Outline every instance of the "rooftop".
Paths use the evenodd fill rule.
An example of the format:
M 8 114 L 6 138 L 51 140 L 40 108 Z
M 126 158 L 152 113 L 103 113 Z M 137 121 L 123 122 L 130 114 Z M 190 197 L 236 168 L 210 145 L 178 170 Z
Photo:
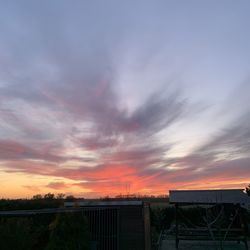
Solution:
M 138 206 L 143 204 L 143 202 L 141 201 L 76 201 L 72 202 L 64 202 L 64 206 L 67 207 L 72 207 L 77 206 L 81 207 L 90 206 Z
M 170 203 L 180 203 L 185 204 L 185 203 L 189 204 L 193 203 L 200 204 L 216 204 L 220 203 L 233 204 L 244 204 L 249 205 L 250 203 L 250 198 L 247 194 L 243 192 L 243 189 L 221 189 L 219 190 L 170 190 L 169 195 L 170 193 L 170 195 L 169 199 Z

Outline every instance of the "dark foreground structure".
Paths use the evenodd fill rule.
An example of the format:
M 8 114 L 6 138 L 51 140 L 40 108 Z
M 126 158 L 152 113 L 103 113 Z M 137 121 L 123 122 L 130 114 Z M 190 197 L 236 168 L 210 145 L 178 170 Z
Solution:
M 211 240 L 215 242 L 218 242 L 220 249 L 223 249 L 223 245 L 225 241 L 235 241 L 236 243 L 244 242 L 246 250 L 248 250 L 247 235 L 248 232 L 247 223 L 244 213 L 243 206 L 250 206 L 250 198 L 240 189 L 230 189 L 228 190 L 174 190 L 170 191 L 170 203 L 174 204 L 176 209 L 175 227 L 176 237 L 176 249 L 178 249 L 180 240 L 196 240 L 200 241 L 202 240 L 206 241 Z M 200 216 L 203 221 L 203 226 L 199 225 L 193 225 L 189 223 L 191 225 L 180 225 L 180 217 L 183 216 L 181 212 L 182 211 L 181 207 L 190 205 L 191 207 L 198 206 L 204 211 L 199 213 L 195 216 Z
M 149 204 L 141 201 L 127 201 L 87 202 L 83 201 L 81 202 L 65 202 L 65 208 L 81 208 L 87 219 L 89 228 L 91 235 L 91 248 L 94 250 L 151 250 L 150 217 Z
M 0 218 L 7 217 L 24 217 L 48 214 L 80 213 L 86 218 L 90 235 L 90 244 L 91 242 L 90 250 L 151 250 L 150 209 L 149 204 L 141 201 L 108 201 L 104 202 L 102 201 L 90 202 L 82 201 L 76 202 L 65 202 L 65 208 L 38 209 L 34 210 L 0 211 Z

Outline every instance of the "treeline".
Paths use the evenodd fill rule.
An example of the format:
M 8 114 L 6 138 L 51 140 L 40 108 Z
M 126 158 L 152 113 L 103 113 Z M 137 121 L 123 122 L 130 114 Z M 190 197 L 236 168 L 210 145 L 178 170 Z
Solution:
M 63 207 L 65 201 L 88 200 L 88 201 L 92 200 L 107 201 L 136 200 L 141 200 L 146 202 L 157 201 L 161 202 L 162 201 L 168 201 L 168 195 L 141 195 L 129 194 L 125 195 L 121 194 L 114 197 L 105 196 L 98 199 L 90 199 L 78 198 L 71 195 L 66 196 L 66 195 L 62 193 L 57 194 L 49 193 L 44 194 L 38 194 L 34 195 L 31 199 L 0 199 L 0 211 L 7 210 L 22 210 L 33 209 L 54 208 Z
M 30 199 L 0 199 L 0 211 L 9 210 L 22 210 L 35 209 L 52 208 L 56 208 L 63 207 L 64 205 L 64 201 L 73 201 L 78 199 L 71 195 L 69 196 L 64 196 L 66 195 L 61 193 L 59 194 L 48 193 L 43 195 L 39 194 L 35 195 Z
M 121 194 L 114 197 L 105 196 L 100 198 L 100 200 L 105 201 L 114 201 L 131 200 L 138 200 L 147 202 L 156 201 L 162 201 L 167 202 L 169 200 L 169 196 L 167 195 L 148 195 L 130 194 Z

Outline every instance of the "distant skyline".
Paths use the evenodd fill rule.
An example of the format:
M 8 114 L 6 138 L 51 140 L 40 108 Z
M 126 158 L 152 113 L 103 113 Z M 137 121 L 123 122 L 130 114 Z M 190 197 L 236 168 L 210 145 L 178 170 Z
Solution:
M 245 0 L 173 1 L 114 1 L 48 1 L 15 0 L 0 2 L 0 197 L 30 197 L 35 194 L 51 192 L 86 197 L 94 197 L 132 193 L 139 194 L 165 194 L 171 189 L 243 188 L 250 183 L 250 47 L 249 16 L 250 2 Z

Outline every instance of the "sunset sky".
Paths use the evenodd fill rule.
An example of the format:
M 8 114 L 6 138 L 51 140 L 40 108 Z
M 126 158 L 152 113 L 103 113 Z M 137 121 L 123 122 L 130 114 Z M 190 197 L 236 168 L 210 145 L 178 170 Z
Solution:
M 114 196 L 120 194 L 167 194 L 169 189 L 243 188 L 250 183 L 250 0 L 169 1 L 165 0 L 150 1 L 144 0 L 109 1 L 27 0 L 13 0 L 0 2 L 0 197 L 19 198 L 31 197 L 35 194 L 49 192 L 71 194 L 82 197 Z

